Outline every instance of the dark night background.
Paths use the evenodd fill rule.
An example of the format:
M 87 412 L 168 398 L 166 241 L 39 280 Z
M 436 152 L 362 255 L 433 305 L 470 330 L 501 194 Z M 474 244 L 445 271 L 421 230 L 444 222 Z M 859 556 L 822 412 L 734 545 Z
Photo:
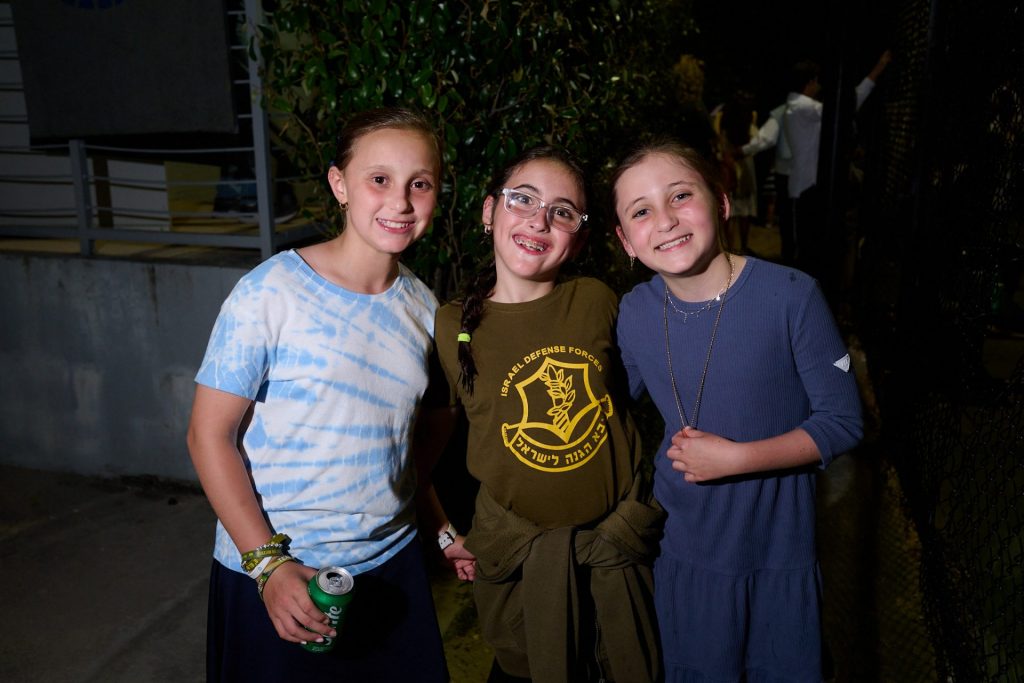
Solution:
M 687 50 L 704 60 L 706 69 L 705 102 L 709 109 L 722 102 L 738 88 L 753 92 L 760 122 L 768 110 L 784 101 L 787 93 L 786 79 L 791 66 L 798 61 L 808 59 L 823 64 L 826 88 L 833 83 L 841 57 L 850 73 L 845 78 L 856 84 L 872 67 L 883 50 L 891 47 L 891 29 L 888 25 L 892 5 L 879 2 L 816 2 L 812 0 L 798 0 L 782 3 L 766 2 L 754 3 L 737 0 L 725 0 L 718 2 L 694 2 L 692 6 L 697 32 L 692 38 L 693 49 Z
M 863 446 L 822 475 L 820 533 L 830 634 L 839 681 L 1024 681 L 1024 241 L 1024 4 L 1019 0 L 890 0 L 760 2 L 691 0 L 692 31 L 660 46 L 666 64 L 693 53 L 705 63 L 704 103 L 710 111 L 740 89 L 753 93 L 759 124 L 787 95 L 787 73 L 798 59 L 822 64 L 824 115 L 821 162 L 833 193 L 829 228 L 836 237 L 836 311 L 862 373 L 868 433 Z M 232 226 L 226 236 L 191 233 L 186 219 L 161 231 L 87 232 L 82 223 L 119 218 L 110 190 L 126 181 L 107 178 L 99 211 L 75 215 L 75 198 L 45 206 L 64 222 L 39 229 L 4 205 L 2 227 L 0 320 L 0 443 L 0 538 L 7 539 L 11 617 L 0 648 L 0 680 L 20 680 L 65 666 L 77 668 L 66 680 L 200 680 L 211 514 L 195 488 L 169 489 L 154 477 L 175 477 L 188 466 L 183 437 L 196 366 L 227 283 L 261 257 L 255 226 Z M 106 161 L 145 160 L 151 150 L 106 151 L 81 145 L 94 170 L 79 173 L 98 193 Z M 452 653 L 479 651 L 470 599 L 465 596 L 448 640 Z M 23 159 L 63 163 L 43 184 L 70 185 L 72 174 L 59 151 L 6 149 L 22 173 Z M 851 91 L 888 48 L 894 59 L 856 117 Z M 88 615 L 59 621 L 49 639 L 20 626 L 43 613 Z M 190 146 L 154 133 L 141 132 L 129 142 L 143 147 Z M 29 183 L 12 172 L 0 178 L 10 198 L 28 194 Z M 3 111 L 1 134 L 28 125 L 22 113 Z M 251 123 L 238 134 L 210 134 L 218 144 L 251 136 Z M 56 55 L 70 67 L 84 64 L 66 44 Z M 142 0 L 96 0 L 97 5 L 143 8 Z M 19 84 L 9 75 L 0 84 L 5 106 Z M 182 245 L 198 246 L 188 257 L 167 256 Z M 764 180 L 771 153 L 754 158 Z M 128 473 L 148 476 L 143 496 Z M 35 6 L 44 0 L 17 0 L 0 6 Z M 150 80 L 174 95 L 163 73 Z M 859 187 L 851 185 L 855 145 Z M 157 624 L 148 607 L 165 604 Z M 74 583 L 65 580 L 69 563 L 77 568 Z M 210 72 L 200 72 L 202 86 L 212 88 Z M 180 4 L 162 3 L 164 12 L 176 14 Z M 235 85 L 250 102 L 246 80 Z M 16 60 L 13 46 L 0 60 Z

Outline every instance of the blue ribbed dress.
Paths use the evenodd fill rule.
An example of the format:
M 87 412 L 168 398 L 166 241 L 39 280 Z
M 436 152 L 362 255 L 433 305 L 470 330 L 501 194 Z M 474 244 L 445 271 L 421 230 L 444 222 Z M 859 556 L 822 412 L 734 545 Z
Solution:
M 648 391 L 667 424 L 656 458 L 655 494 L 669 514 L 660 554 L 655 566 L 656 601 L 669 681 L 717 681 L 821 681 L 820 584 L 815 541 L 815 480 L 817 471 L 859 442 L 862 430 L 859 396 L 846 348 L 817 282 L 802 272 L 750 257 L 726 295 L 703 392 L 697 428 L 739 442 L 759 440 L 802 428 L 810 435 L 821 453 L 821 466 L 739 477 L 702 484 L 686 483 L 664 454 L 680 424 L 666 356 L 664 282 L 659 275 L 633 289 L 621 302 L 617 333 L 634 398 Z M 673 371 L 681 402 L 690 421 L 718 307 L 672 300 L 679 310 L 692 312 L 685 318 L 668 306 L 667 315 Z

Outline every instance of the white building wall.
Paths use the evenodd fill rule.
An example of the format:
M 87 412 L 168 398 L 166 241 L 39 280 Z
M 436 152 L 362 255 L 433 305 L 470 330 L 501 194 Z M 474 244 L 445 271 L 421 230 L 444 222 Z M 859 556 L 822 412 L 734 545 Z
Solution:
M 103 476 L 148 475 L 193 481 L 195 477 L 184 440 L 194 389 L 193 379 L 221 304 L 248 266 L 186 265 L 68 257 L 0 254 L 0 462 L 33 468 Z

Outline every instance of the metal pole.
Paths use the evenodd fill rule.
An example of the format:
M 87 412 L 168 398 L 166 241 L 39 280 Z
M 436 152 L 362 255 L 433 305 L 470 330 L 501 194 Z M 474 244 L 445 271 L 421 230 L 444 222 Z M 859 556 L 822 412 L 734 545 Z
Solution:
M 261 74 L 262 60 L 257 41 L 258 32 L 256 27 L 263 23 L 264 18 L 261 0 L 245 0 L 247 35 L 252 44 L 251 49 L 247 50 L 252 118 L 254 153 L 254 165 L 257 195 L 257 204 L 261 258 L 265 260 L 274 254 L 276 242 L 274 210 L 274 198 L 271 168 L 270 140 L 267 114 L 262 105 L 262 85 Z
M 80 252 L 84 257 L 93 255 L 93 240 L 87 236 L 91 227 L 92 205 L 88 179 L 88 160 L 85 143 L 80 139 L 69 140 L 69 155 L 76 210 L 77 226 Z

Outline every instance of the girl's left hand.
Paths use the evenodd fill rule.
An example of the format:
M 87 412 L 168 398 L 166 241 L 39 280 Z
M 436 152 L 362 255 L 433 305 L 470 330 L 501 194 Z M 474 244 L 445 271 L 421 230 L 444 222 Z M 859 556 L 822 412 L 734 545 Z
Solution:
M 672 444 L 666 453 L 671 462 L 673 469 L 683 473 L 685 481 L 693 483 L 713 480 L 737 474 L 742 471 L 739 444 L 719 436 L 689 427 L 685 428 L 672 437 Z
M 454 542 L 442 551 L 447 562 L 454 568 L 459 579 L 467 581 L 475 581 L 475 567 L 476 559 L 474 555 L 464 547 L 465 536 L 457 535 Z
M 453 560 L 453 566 L 459 579 L 466 581 L 472 582 L 475 580 L 476 560 L 460 559 Z

